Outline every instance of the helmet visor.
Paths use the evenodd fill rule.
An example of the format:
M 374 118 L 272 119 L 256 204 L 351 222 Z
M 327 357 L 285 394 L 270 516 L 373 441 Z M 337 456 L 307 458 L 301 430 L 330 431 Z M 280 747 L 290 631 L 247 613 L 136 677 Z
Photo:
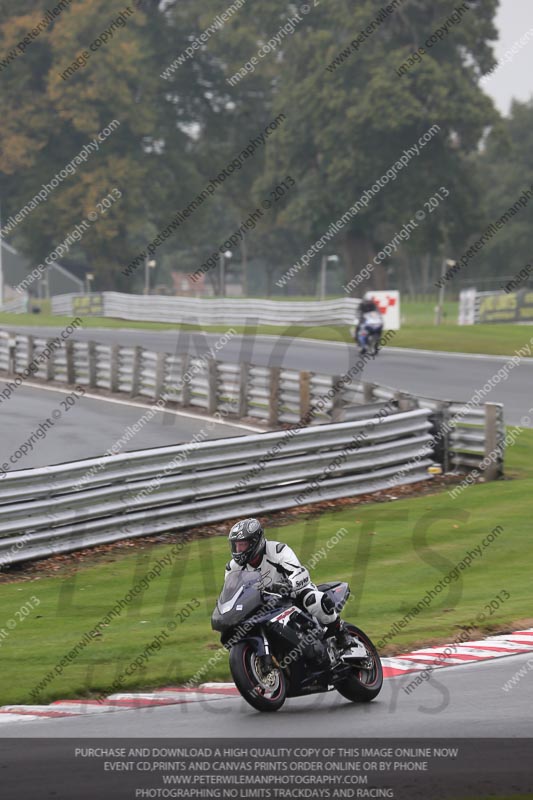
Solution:
M 250 547 L 250 542 L 245 540 L 242 540 L 233 542 L 233 552 L 238 553 L 243 553 L 247 551 Z

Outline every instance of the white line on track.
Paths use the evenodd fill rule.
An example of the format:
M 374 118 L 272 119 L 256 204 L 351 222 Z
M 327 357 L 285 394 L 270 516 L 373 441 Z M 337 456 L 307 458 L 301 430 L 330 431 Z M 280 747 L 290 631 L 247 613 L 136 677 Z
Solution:
M 434 350 L 394 347 L 383 347 L 382 352 L 389 354 L 395 353 L 421 355 L 436 357 L 448 357 L 468 359 L 480 359 L 507 362 L 512 356 L 507 356 Z M 284 338 L 289 338 L 293 342 L 310 344 L 314 346 L 321 344 L 336 347 L 346 347 L 347 344 L 354 345 L 354 341 L 333 341 L 296 336 L 292 338 L 267 334 L 259 334 L 255 335 L 241 333 L 236 335 L 243 338 L 251 338 L 259 340 L 271 340 L 278 342 Z M 154 330 L 150 329 L 108 328 L 85 328 L 81 325 L 80 330 L 106 333 L 118 330 L 124 333 L 145 333 L 151 335 L 173 333 L 173 329 Z M 220 336 L 220 333 L 200 330 L 201 331 L 191 331 L 191 334 L 199 333 L 209 337 Z M 533 366 L 533 357 L 521 357 L 522 362 Z
M 382 348 L 382 352 L 388 354 L 398 353 L 399 354 L 408 354 L 421 355 L 433 357 L 448 357 L 468 359 L 480 359 L 507 362 L 512 355 L 506 356 L 472 353 L 467 353 L 447 351 L 418 349 L 412 348 L 390 347 L 386 346 Z M 310 344 L 314 346 L 318 344 L 336 347 L 346 347 L 346 345 L 354 346 L 354 342 L 351 340 L 347 342 L 343 341 L 334 342 L 329 340 L 315 339 L 295 336 L 292 341 L 296 343 L 300 343 Z M 273 340 L 278 342 L 285 337 L 264 334 L 260 334 L 253 338 L 260 340 Z M 521 359 L 522 363 L 526 363 L 533 367 L 533 357 L 522 356 Z M 249 335 L 241 334 L 237 334 L 245 338 L 249 338 Z M 211 336 L 216 335 L 206 332 L 205 336 Z
M 468 359 L 483 359 L 487 360 L 507 362 L 512 356 L 504 356 L 484 354 L 431 350 L 395 347 L 389 347 L 385 346 L 380 351 L 387 354 L 399 353 L 397 354 L 408 354 L 421 355 L 435 357 L 448 357 Z M 327 345 L 335 347 L 345 347 L 347 344 L 354 345 L 353 341 L 346 342 L 344 341 L 334 342 L 326 340 L 305 338 L 306 337 L 294 337 L 293 341 L 297 343 L 301 342 L 314 345 Z M 258 335 L 256 339 L 273 339 L 278 342 L 282 337 L 268 335 Z M 533 357 L 529 357 L 523 356 L 521 359 L 522 363 L 526 363 L 533 366 Z
M 166 408 L 157 409 L 158 413 L 168 414 L 172 414 L 179 417 L 184 417 L 206 422 L 213 422 L 218 425 L 230 427 L 241 428 L 244 430 L 255 432 L 265 432 L 263 428 L 253 426 L 238 422 L 231 422 L 220 420 L 208 415 L 199 415 L 188 411 L 184 411 Z M 118 398 L 112 398 L 86 392 L 83 396 L 85 398 L 140 409 L 147 411 L 154 407 L 130 400 Z M 71 394 L 72 388 L 51 387 L 41 384 L 29 381 L 25 381 L 19 386 L 27 387 L 43 391 L 53 392 L 63 394 Z M 0 377 L 0 383 L 6 384 L 10 381 Z

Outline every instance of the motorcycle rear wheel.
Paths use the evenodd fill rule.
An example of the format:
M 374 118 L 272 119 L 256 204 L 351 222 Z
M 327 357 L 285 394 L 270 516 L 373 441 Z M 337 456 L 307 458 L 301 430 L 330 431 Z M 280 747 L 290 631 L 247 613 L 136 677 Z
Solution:
M 354 666 L 349 677 L 342 681 L 337 683 L 335 687 L 342 696 L 353 702 L 369 702 L 375 698 L 381 690 L 383 682 L 383 671 L 379 655 L 373 643 L 363 631 L 349 623 L 345 623 L 349 633 L 358 638 L 370 654 L 373 664 L 370 670 L 358 668 Z
M 230 652 L 229 663 L 232 676 L 240 693 L 246 701 L 257 710 L 267 712 L 277 711 L 285 703 L 287 689 L 285 676 L 282 670 L 275 669 L 265 674 L 261 667 L 261 663 L 253 647 L 251 642 L 245 640 L 233 646 Z

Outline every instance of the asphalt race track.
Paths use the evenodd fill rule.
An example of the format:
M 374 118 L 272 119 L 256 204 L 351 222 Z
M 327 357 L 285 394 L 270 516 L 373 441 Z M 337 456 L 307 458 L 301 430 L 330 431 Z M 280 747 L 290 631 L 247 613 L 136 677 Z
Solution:
M 9 465 L 11 470 L 50 465 L 102 455 L 122 436 L 127 428 L 137 422 L 148 409 L 148 405 L 136 404 L 125 399 L 79 397 L 71 408 L 61 404 L 71 392 L 70 388 L 56 389 L 43 385 L 43 389 L 20 385 L 10 398 L 0 403 L 0 422 L 1 462 L 10 463 L 11 455 L 16 462 Z M 142 427 L 122 449 L 126 451 L 190 442 L 195 433 L 204 429 L 210 439 L 250 434 L 253 427 L 236 424 L 212 423 L 206 428 L 207 419 L 185 412 L 161 411 Z M 43 438 L 34 438 L 31 450 L 29 444 L 26 454 L 19 457 L 15 454 L 47 418 L 55 423 L 46 430 Z M 0 391 L 4 388 L 6 381 L 0 378 Z M 59 412 L 61 417 L 53 419 Z
M 379 698 L 369 705 L 354 705 L 334 693 L 290 700 L 279 713 L 265 716 L 253 710 L 240 698 L 217 697 L 176 705 L 6 724 L 0 725 L 0 737 L 217 737 L 302 737 L 340 737 L 532 737 L 531 692 L 533 685 L 532 670 L 509 693 L 502 686 L 532 655 L 526 652 L 488 662 L 443 668 L 408 695 L 402 690 L 413 677 L 387 678 Z M 52 428 L 12 469 L 53 464 L 103 454 L 148 408 L 125 399 L 80 397 L 68 411 L 64 409 Z M 444 399 L 466 400 L 506 362 L 506 358 L 429 353 L 387 348 L 361 374 L 361 378 L 401 389 Z M 247 360 L 260 365 L 275 365 L 341 375 L 358 360 L 355 347 L 344 344 L 235 336 L 216 356 L 231 362 Z M 0 436 L 3 454 L 11 454 L 57 409 L 70 390 L 23 385 L 0 408 Z M 74 333 L 75 339 L 136 345 L 160 351 L 202 354 L 214 346 L 221 334 L 185 334 L 166 332 L 91 329 Z M 125 450 L 190 441 L 206 424 L 206 420 L 189 413 L 163 411 L 139 432 Z M 523 362 L 510 372 L 509 378 L 493 389 L 487 399 L 505 404 L 507 424 L 517 424 L 533 403 L 532 382 L 533 360 Z M 249 426 L 214 424 L 210 431 L 210 438 L 247 434 Z M 28 328 L 31 333 L 53 335 L 55 330 Z M 0 378 L 0 390 L 6 382 Z
M 239 698 L 210 699 L 176 705 L 57 719 L 7 723 L 0 725 L 0 737 L 65 737 L 73 739 L 80 737 L 233 737 L 247 738 L 290 737 L 316 737 L 324 741 L 331 737 L 464 737 L 533 737 L 533 719 L 531 713 L 531 697 L 533 686 L 533 671 L 528 672 L 513 689 L 505 693 L 502 687 L 531 657 L 531 652 L 480 663 L 443 668 L 408 694 L 402 689 L 413 679 L 413 675 L 386 679 L 380 696 L 373 703 L 361 705 L 350 703 L 335 692 L 290 700 L 276 714 L 260 714 Z
M 385 347 L 375 362 L 367 364 L 359 378 L 398 389 L 440 399 L 466 401 L 496 373 L 508 359 L 504 357 L 497 357 L 417 351 Z M 272 336 L 234 336 L 215 356 L 220 360 L 235 363 L 246 361 L 262 366 L 283 366 L 288 369 L 307 370 L 330 375 L 341 375 L 358 361 L 357 349 L 351 344 L 323 342 Z M 222 334 L 206 334 L 202 332 L 152 331 L 125 329 L 93 329 L 74 331 L 72 338 L 82 341 L 93 340 L 107 344 L 139 345 L 151 350 L 174 353 L 188 352 L 194 355 L 206 353 L 221 338 Z M 505 419 L 507 424 L 518 425 L 533 403 L 533 358 L 527 359 L 510 371 L 508 379 L 495 386 L 486 397 L 486 401 L 499 402 L 505 404 Z M 57 335 L 61 329 L 2 326 L 23 333 L 46 336 Z M 530 343 L 531 331 L 530 327 L 524 327 L 524 344 Z M 533 427 L 533 413 L 530 422 L 521 423 L 527 427 Z

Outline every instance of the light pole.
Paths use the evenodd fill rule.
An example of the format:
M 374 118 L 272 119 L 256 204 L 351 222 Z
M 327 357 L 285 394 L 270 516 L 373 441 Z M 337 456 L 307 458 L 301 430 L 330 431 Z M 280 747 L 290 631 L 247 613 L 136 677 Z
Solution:
M 150 292 L 150 270 L 155 268 L 157 262 L 153 259 L 149 260 L 147 257 L 145 260 L 145 283 L 144 294 L 149 296 Z
M 92 290 L 92 282 L 94 279 L 94 274 L 92 273 L 86 273 L 86 291 L 89 295 L 90 294 Z
M 457 265 L 457 261 L 450 259 L 444 259 L 441 268 L 440 286 L 439 288 L 438 303 L 435 309 L 435 325 L 440 325 L 442 321 L 443 308 L 445 292 L 447 268 L 451 268 Z
M 232 258 L 232 251 L 227 250 L 220 254 L 220 296 L 225 297 L 226 280 L 225 269 L 225 260 Z
M 327 266 L 328 261 L 336 262 L 340 261 L 338 255 L 328 255 L 330 256 L 323 255 L 321 263 L 320 286 L 320 299 L 324 301 L 326 294 Z

